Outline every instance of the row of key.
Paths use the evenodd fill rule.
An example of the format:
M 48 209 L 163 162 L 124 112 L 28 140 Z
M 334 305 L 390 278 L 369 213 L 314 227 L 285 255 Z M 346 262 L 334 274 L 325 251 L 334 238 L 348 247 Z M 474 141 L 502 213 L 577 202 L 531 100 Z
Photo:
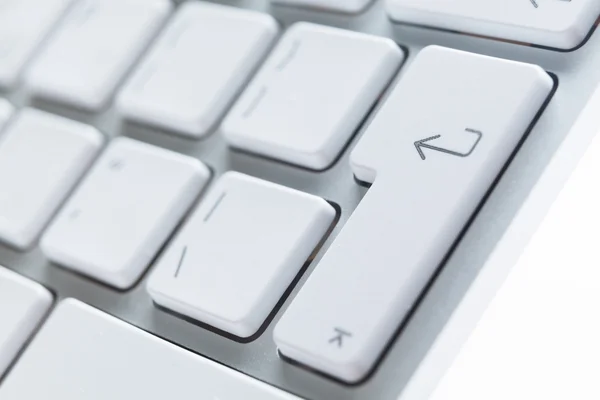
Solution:
M 212 177 L 210 169 L 199 160 L 127 138 L 115 138 L 107 144 L 104 135 L 91 126 L 31 108 L 14 111 L 9 103 L 0 99 L 0 204 L 0 240 L 18 249 L 28 249 L 40 238 L 40 246 L 50 261 L 123 290 L 134 286 L 189 210 L 194 209 L 159 258 L 150 275 L 147 288 L 155 303 L 242 339 L 257 333 L 296 275 L 335 224 L 337 210 L 324 199 L 235 172 L 224 173 L 194 207 Z M 197 139 L 218 130 L 232 147 L 317 171 L 332 165 L 405 61 L 404 51 L 390 39 L 307 23 L 296 23 L 278 38 L 280 26 L 266 14 L 201 2 L 186 2 L 175 10 L 167 0 L 47 0 L 30 32 L 20 38 L 20 52 L 0 44 L 0 86 L 12 86 L 20 81 L 35 95 L 91 111 L 99 111 L 113 99 L 122 117 Z M 372 187 L 275 328 L 275 341 L 284 355 L 341 380 L 356 383 L 369 372 L 543 106 L 556 83 L 537 66 L 429 46 L 415 57 L 350 156 L 354 175 Z M 582 21 L 580 16 L 600 12 L 597 0 L 567 4 L 578 11 L 575 26 L 553 42 L 536 41 L 530 33 L 547 27 L 521 29 L 522 39 L 553 47 L 573 47 L 583 40 L 594 21 Z M 443 9 L 445 1 L 389 0 L 389 10 L 400 19 L 414 15 L 413 22 L 428 25 L 426 9 Z M 277 3 L 318 6 L 352 12 L 364 8 L 369 1 L 277 0 Z M 481 34 L 486 25 L 498 25 L 503 13 L 496 13 L 496 22 L 486 18 L 472 33 Z M 123 79 L 156 35 L 156 40 L 128 79 Z M 33 3 L 14 3 L 12 19 Z M 490 35 L 516 40 L 507 30 L 489 31 Z M 431 199 L 446 199 L 433 209 Z M 0 376 L 4 350 L 0 346 Z M 461 0 L 465 8 L 476 2 Z M 454 17 L 443 28 L 451 29 Z

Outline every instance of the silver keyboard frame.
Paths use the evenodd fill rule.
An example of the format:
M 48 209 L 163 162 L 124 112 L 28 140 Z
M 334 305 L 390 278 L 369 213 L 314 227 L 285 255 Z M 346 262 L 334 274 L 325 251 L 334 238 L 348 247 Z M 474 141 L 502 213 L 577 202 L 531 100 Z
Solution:
M 193 141 L 156 129 L 122 122 L 112 106 L 98 114 L 91 114 L 49 102 L 31 98 L 22 87 L 0 93 L 18 106 L 30 105 L 97 126 L 108 136 L 125 135 L 199 158 L 213 169 L 213 183 L 224 171 L 235 170 L 323 197 L 337 204 L 341 211 L 340 220 L 322 249 L 304 273 L 261 336 L 249 343 L 237 342 L 205 327 L 156 308 L 145 290 L 146 274 L 133 289 L 121 292 L 89 279 L 49 264 L 37 246 L 24 254 L 0 244 L 0 264 L 44 284 L 56 294 L 56 300 L 74 297 L 192 351 L 306 399 L 315 400 L 397 400 L 428 351 L 506 230 L 600 80 L 600 34 L 593 34 L 585 45 L 576 51 L 562 52 L 466 35 L 392 23 L 386 15 L 383 1 L 377 0 L 362 14 L 355 16 L 306 10 L 281 6 L 270 6 L 266 0 L 223 0 L 214 2 L 271 13 L 285 27 L 296 21 L 308 21 L 390 37 L 408 51 L 408 65 L 423 46 L 435 44 L 482 54 L 537 64 L 556 75 L 559 83 L 554 97 L 463 236 L 416 309 L 369 379 L 358 385 L 346 385 L 280 359 L 272 339 L 272 330 L 281 315 L 368 189 L 355 183 L 349 164 L 349 148 L 334 166 L 323 172 L 314 172 L 229 149 L 221 135 L 213 133 L 207 140 Z M 350 149 L 375 113 L 371 113 L 350 144 Z

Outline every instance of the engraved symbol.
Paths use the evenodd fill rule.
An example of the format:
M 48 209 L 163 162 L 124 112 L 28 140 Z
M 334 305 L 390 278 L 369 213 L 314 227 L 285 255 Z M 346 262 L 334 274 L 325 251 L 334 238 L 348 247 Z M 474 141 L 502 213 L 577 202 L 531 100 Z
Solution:
M 244 111 L 241 116 L 244 120 L 252 117 L 252 115 L 258 108 L 269 92 L 269 84 L 264 84 L 259 88 L 257 93 L 253 97 Z M 288 66 L 295 60 L 303 42 L 299 40 L 295 40 L 292 44 L 288 52 L 283 56 L 282 60 L 277 63 L 274 68 L 278 72 L 283 73 Z
M 227 194 L 227 192 L 223 192 L 218 198 L 212 207 L 209 211 L 204 218 L 203 222 L 207 222 L 213 215 L 217 209 L 224 199 Z
M 342 348 L 343 346 L 344 338 L 351 338 L 352 334 L 351 333 L 344 330 L 336 327 L 335 329 L 334 327 L 335 336 L 331 338 L 328 342 L 328 343 L 333 344 L 337 343 L 338 348 Z
M 112 159 L 114 160 L 110 160 L 108 164 L 109 169 L 113 171 L 119 171 L 123 169 L 125 165 L 125 162 L 121 159 Z
M 465 131 L 476 136 L 476 140 L 475 141 L 467 152 L 461 152 L 452 150 L 442 147 L 432 145 L 430 142 L 434 140 L 438 139 L 442 137 L 442 135 L 437 135 L 416 141 L 414 144 L 417 151 L 419 155 L 422 160 L 427 160 L 423 149 L 428 149 L 452 155 L 464 158 L 472 154 L 478 144 L 483 136 L 482 132 L 473 129 L 467 128 Z
M 292 45 L 289 51 L 285 56 L 282 61 L 281 61 L 276 65 L 275 69 L 278 71 L 283 71 L 293 60 L 296 56 L 301 46 L 301 41 L 299 40 L 295 40 L 292 44 Z
M 242 118 L 246 119 L 250 117 L 258 107 L 267 94 L 268 92 L 268 87 L 265 85 L 263 85 L 258 92 L 242 115 Z
M 179 274 L 185 258 L 187 251 L 187 246 L 184 246 L 182 253 L 180 257 L 179 262 L 174 275 L 175 278 L 178 278 Z
M 530 0 L 531 3 L 536 9 L 539 8 L 539 5 L 537 0 Z M 559 1 L 566 2 L 570 2 L 573 0 L 557 0 Z

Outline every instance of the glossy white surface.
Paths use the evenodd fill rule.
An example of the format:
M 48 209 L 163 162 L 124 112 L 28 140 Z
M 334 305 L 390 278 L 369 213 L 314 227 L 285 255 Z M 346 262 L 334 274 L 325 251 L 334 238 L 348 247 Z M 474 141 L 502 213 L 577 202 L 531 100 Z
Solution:
M 278 185 L 230 171 L 223 176 L 191 217 L 153 271 L 147 287 L 155 302 L 170 309 L 221 329 L 239 337 L 248 337 L 256 333 L 285 291 L 329 229 L 336 214 L 334 208 L 323 199 Z
M 474 0 L 386 0 L 389 14 L 396 21 L 428 26 L 522 42 L 561 49 L 571 49 L 583 42 L 600 14 L 600 0 L 492 0 L 488 1 Z
M 42 44 L 67 9 L 74 2 L 71 0 L 0 0 L 0 87 L 11 87 L 17 83 L 25 66 Z
M 201 2 L 191 2 L 183 5 L 178 11 L 141 65 L 134 74 L 118 97 L 118 106 L 122 114 L 129 118 L 179 132 L 194 137 L 200 137 L 209 133 L 270 48 L 278 32 L 278 24 L 271 15 Z
M 52 296 L 49 291 L 40 285 L 0 266 L 0 378 L 4 375 L 5 371 L 39 324 L 52 303 Z
M 34 61 L 25 76 L 26 84 L 35 95 L 65 103 L 83 109 L 96 111 L 106 105 L 117 87 L 125 75 L 156 33 L 172 7 L 168 0 L 80 0 L 75 4 Z
M 553 85 L 552 79 L 539 67 L 433 46 L 423 50 L 413 62 L 363 136 L 351 156 L 353 170 L 359 179 L 374 183 L 274 330 L 275 341 L 283 354 L 312 367 L 346 381 L 358 381 L 369 371 L 443 259 L 550 93 Z
M 47 257 L 56 263 L 97 279 L 121 289 L 128 288 L 138 279 L 207 182 L 210 176 L 208 168 L 196 159 L 127 138 L 117 138 L 112 141 L 55 219 L 42 239 L 41 246 Z
M 288 30 L 226 118 L 222 126 L 222 130 L 231 146 L 316 170 L 326 168 L 335 160 L 399 67 L 404 57 L 403 51 L 393 42 L 384 38 L 307 23 L 298 23 Z
M 362 10 L 374 0 L 271 0 L 272 3 L 276 4 L 287 5 L 320 9 L 353 13 L 356 13 Z
M 174 398 L 182 400 L 232 400 L 236 399 L 253 400 L 300 400 L 295 397 L 174 345 L 73 299 L 67 299 L 59 304 L 19 362 L 0 387 L 0 397 L 4 400 L 45 399 L 78 400 L 102 400 L 161 399 Z M 31 383 L 35 376 L 35 384 Z
M 20 249 L 24 249 L 30 247 L 92 162 L 103 144 L 103 138 L 100 132 L 88 125 L 34 109 L 24 109 L 16 115 L 0 138 L 0 240 Z

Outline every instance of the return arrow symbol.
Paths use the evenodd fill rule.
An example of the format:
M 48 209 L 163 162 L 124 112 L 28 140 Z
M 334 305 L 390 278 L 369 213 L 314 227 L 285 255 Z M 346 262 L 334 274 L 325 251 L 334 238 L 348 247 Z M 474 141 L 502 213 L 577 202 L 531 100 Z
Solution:
M 441 137 L 441 135 L 437 135 L 416 141 L 414 144 L 417 151 L 422 160 L 426 160 L 426 157 L 423 151 L 424 148 L 460 157 L 467 157 L 473 152 L 483 136 L 482 132 L 472 129 L 468 128 L 464 130 L 469 133 L 473 134 L 477 136 L 477 138 L 471 147 L 468 152 L 461 152 L 455 151 L 441 147 L 435 146 L 427 142 L 432 141 Z

